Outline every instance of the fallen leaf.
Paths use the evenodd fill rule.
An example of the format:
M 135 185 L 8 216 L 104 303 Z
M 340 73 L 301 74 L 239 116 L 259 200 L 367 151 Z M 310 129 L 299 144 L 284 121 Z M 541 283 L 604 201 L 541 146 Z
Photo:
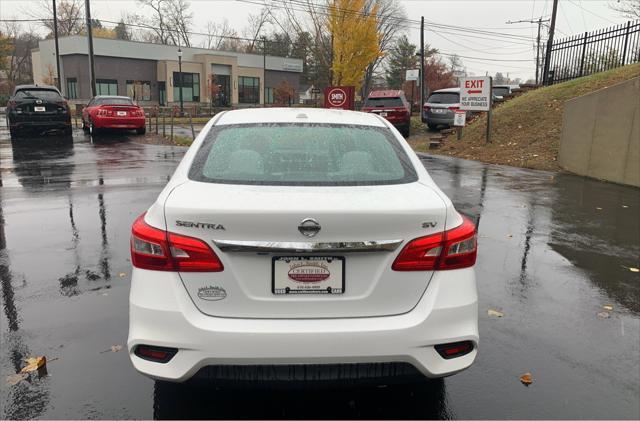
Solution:
M 120 276 L 121 278 L 126 276 L 126 273 L 122 272 L 120 272 L 119 274 L 119 278 Z
M 604 304 L 602 308 L 607 311 L 613 311 L 613 306 L 609 304 Z
M 27 358 L 26 357 L 25 362 L 27 362 L 27 366 L 23 367 L 20 373 L 27 373 L 35 371 L 45 366 L 46 364 L 46 358 L 45 356 L 41 356 L 39 357 L 31 358 Z
M 626 205 L 622 205 L 622 208 L 628 208 L 628 206 Z
M 491 317 L 499 317 L 499 318 L 504 316 L 504 313 L 500 311 L 492 309 L 488 309 L 487 314 Z
M 7 376 L 6 380 L 7 384 L 11 385 L 11 386 L 15 385 L 28 377 L 28 373 L 18 373 L 8 376 Z
M 640 272 L 640 269 L 639 268 L 631 267 L 628 269 L 632 272 L 636 273 Z
M 112 345 L 111 348 L 111 352 L 117 352 L 121 350 L 122 348 L 122 346 L 120 345 Z
M 596 207 L 596 210 L 601 210 L 604 208 L 598 207 Z
M 507 236 L 508 238 L 512 238 L 514 236 L 512 234 L 508 234 Z
M 607 311 L 604 311 L 597 313 L 597 317 L 602 319 L 606 319 L 610 317 L 610 313 Z
M 532 373 L 528 372 L 520 376 L 520 381 L 526 386 L 528 386 L 533 383 Z

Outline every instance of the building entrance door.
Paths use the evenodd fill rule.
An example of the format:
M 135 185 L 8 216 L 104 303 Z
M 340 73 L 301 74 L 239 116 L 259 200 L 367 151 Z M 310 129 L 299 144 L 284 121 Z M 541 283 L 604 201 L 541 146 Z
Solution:
M 214 103 L 214 106 L 223 107 L 229 107 L 231 104 L 231 81 L 230 75 L 215 75 L 214 82 L 218 87 L 216 95 L 213 99 Z

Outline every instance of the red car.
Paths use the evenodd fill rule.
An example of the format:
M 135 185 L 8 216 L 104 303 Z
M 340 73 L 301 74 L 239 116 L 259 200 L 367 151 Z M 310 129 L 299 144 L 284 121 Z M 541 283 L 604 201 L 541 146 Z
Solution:
M 410 106 L 403 91 L 399 90 L 382 90 L 380 91 L 372 91 L 367 98 L 361 111 L 365 112 L 376 113 L 387 119 L 391 123 L 401 132 L 404 137 L 409 137 L 410 133 L 410 121 L 411 115 Z
M 123 96 L 95 96 L 82 111 L 82 124 L 83 130 L 87 131 L 91 134 L 95 134 L 102 129 L 119 129 L 136 130 L 137 134 L 144 134 L 146 130 L 145 114 L 142 108 L 134 104 L 130 97 Z

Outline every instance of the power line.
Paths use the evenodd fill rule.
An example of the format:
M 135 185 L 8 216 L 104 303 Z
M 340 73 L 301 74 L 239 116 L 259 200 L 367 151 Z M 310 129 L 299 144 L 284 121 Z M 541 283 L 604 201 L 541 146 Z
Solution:
M 488 31 L 480 29 L 443 24 L 431 21 L 424 21 L 433 27 L 464 32 L 514 38 L 515 39 L 530 40 L 530 38 L 522 35 L 504 33 Z M 365 17 L 370 16 L 368 13 L 361 11 L 351 9 L 337 8 L 312 2 L 308 3 L 302 0 L 287 0 L 292 4 L 299 6 L 307 6 L 310 4 L 317 8 L 316 13 L 326 16 L 330 15 L 331 10 L 335 10 L 342 13 Z M 287 8 L 280 2 L 274 5 L 273 0 L 263 0 L 263 2 L 259 2 L 247 0 L 236 0 L 236 1 L 253 4 L 267 6 L 267 1 L 271 1 L 270 6 L 277 8 Z M 418 25 L 420 21 L 399 17 L 388 17 L 387 19 L 401 23 L 405 23 L 411 25 Z M 293 10 L 306 12 L 309 10 L 290 8 Z M 409 26 L 414 29 L 413 26 Z
M 588 9 L 584 8 L 581 4 L 579 4 L 572 0 L 568 0 L 570 3 L 576 6 L 590 14 L 601 19 L 609 22 L 613 24 L 615 24 L 617 23 L 613 21 L 600 15 L 593 12 Z

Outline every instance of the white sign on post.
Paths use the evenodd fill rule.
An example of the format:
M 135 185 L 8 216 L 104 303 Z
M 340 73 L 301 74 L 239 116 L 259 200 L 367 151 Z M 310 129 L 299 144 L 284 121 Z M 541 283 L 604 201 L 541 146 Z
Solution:
M 491 82 L 490 77 L 468 77 L 464 78 L 460 78 L 460 109 L 468 111 L 489 111 L 491 106 Z
M 454 116 L 454 126 L 458 126 L 462 127 L 465 126 L 466 122 L 466 112 L 464 111 L 455 111 Z
M 419 78 L 419 69 L 407 69 L 406 72 L 406 81 L 417 81 Z

